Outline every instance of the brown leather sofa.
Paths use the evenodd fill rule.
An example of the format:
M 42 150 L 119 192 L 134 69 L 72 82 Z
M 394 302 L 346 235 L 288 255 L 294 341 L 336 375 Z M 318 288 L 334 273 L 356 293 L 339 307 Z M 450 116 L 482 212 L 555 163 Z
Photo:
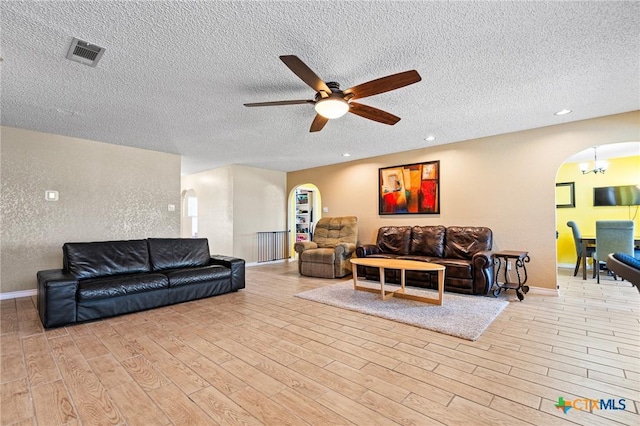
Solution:
M 469 294 L 487 294 L 494 284 L 494 265 L 492 253 L 492 230 L 486 227 L 434 226 L 388 226 L 379 228 L 376 244 L 362 245 L 356 249 L 357 257 L 395 258 L 428 262 L 445 265 L 445 291 Z M 430 288 L 437 288 L 437 274 L 426 272 L 406 271 L 405 281 L 407 285 Z M 357 273 L 359 277 L 364 277 L 368 280 L 380 280 L 379 268 L 358 266 Z M 400 283 L 400 272 L 396 270 L 385 270 L 385 282 Z

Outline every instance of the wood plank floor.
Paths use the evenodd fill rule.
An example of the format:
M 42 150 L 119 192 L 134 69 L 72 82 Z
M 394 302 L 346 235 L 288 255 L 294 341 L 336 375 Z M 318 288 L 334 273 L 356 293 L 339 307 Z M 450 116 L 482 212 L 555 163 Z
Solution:
M 247 288 L 236 293 L 44 332 L 39 322 L 33 297 L 1 301 L 0 421 L 2 425 L 25 424 L 230 425 L 386 425 L 510 425 L 529 424 L 640 425 L 640 295 L 629 283 L 603 278 L 601 285 L 560 272 L 560 297 L 529 294 L 521 304 L 510 291 L 504 297 L 511 302 L 479 340 L 473 342 L 296 298 L 295 293 L 340 281 L 299 277 L 295 263 L 280 263 L 247 268 Z M 626 410 L 562 411 L 555 407 L 560 396 L 568 402 L 583 398 L 625 401 Z

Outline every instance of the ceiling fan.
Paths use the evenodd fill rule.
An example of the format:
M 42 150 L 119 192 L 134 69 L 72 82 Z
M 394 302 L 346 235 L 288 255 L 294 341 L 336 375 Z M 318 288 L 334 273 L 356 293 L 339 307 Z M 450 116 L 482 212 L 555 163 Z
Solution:
M 353 100 L 368 97 L 400 88 L 420 81 L 421 77 L 416 70 L 407 71 L 373 80 L 350 88 L 345 90 L 341 90 L 339 84 L 335 82 L 325 82 L 316 75 L 304 62 L 294 55 L 285 55 L 279 57 L 299 78 L 316 91 L 315 99 L 311 100 L 296 100 L 250 103 L 245 103 L 244 106 L 249 107 L 274 106 L 304 104 L 313 104 L 317 113 L 311 125 L 310 132 L 320 131 L 325 126 L 329 119 L 340 117 L 348 112 L 355 114 L 367 119 L 390 125 L 396 124 L 401 118 L 385 111 L 353 101 Z

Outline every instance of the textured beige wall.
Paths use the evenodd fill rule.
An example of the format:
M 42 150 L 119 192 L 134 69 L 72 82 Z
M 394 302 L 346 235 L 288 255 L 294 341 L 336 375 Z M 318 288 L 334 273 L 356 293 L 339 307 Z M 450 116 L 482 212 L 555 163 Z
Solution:
M 182 192 L 192 189 L 196 192 L 198 199 L 198 236 L 208 238 L 211 252 L 243 258 L 248 263 L 257 261 L 256 233 L 260 231 L 284 230 L 286 225 L 286 198 L 285 194 L 286 180 L 286 173 L 256 168 L 233 165 L 182 177 Z
M 288 192 L 301 183 L 314 183 L 321 192 L 323 204 L 331 213 L 323 216 L 356 215 L 359 219 L 359 242 L 373 243 L 379 226 L 390 225 L 430 225 L 434 224 L 488 226 L 494 231 L 494 250 L 513 249 L 530 251 L 531 262 L 528 266 L 529 285 L 549 289 L 556 289 L 555 188 L 556 174 L 561 164 L 572 154 L 595 145 L 640 140 L 640 111 L 450 144 L 323 167 L 287 173 Z M 404 215 L 378 216 L 378 168 L 440 159 L 441 171 L 441 215 Z
M 180 228 L 180 156 L 175 155 L 5 127 L 0 127 L 1 172 L 1 191 L 0 210 L 1 216 L 0 293 L 36 289 L 36 271 L 44 269 L 62 267 L 62 244 L 69 241 L 92 241 L 157 237 L 178 237 Z M 59 190 L 59 202 L 45 201 L 45 190 Z M 168 204 L 175 204 L 176 211 L 168 212 Z

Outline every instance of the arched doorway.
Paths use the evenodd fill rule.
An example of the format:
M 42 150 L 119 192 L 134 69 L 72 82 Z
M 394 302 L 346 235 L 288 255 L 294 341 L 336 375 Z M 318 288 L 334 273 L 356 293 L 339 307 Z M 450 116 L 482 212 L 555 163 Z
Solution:
M 181 227 L 181 237 L 186 238 L 196 238 L 198 235 L 198 200 L 196 192 L 194 189 L 189 189 L 182 192 Z
M 567 158 L 557 171 L 556 178 L 556 216 L 557 244 L 557 268 L 570 268 L 572 274 L 576 264 L 577 252 L 571 228 L 567 226 L 567 221 L 575 221 L 583 236 L 595 236 L 595 220 L 634 220 L 636 229 L 640 228 L 639 206 L 599 206 L 594 200 L 594 188 L 614 187 L 640 184 L 640 142 L 625 142 L 599 145 L 596 150 L 590 147 Z M 605 172 L 596 172 L 595 155 L 597 151 L 598 161 L 606 161 L 608 166 Z M 592 270 L 588 270 L 587 277 L 592 276 Z M 587 268 L 592 266 L 590 261 Z M 582 275 L 581 268 L 578 275 Z
M 306 183 L 297 186 L 290 191 L 288 202 L 288 227 L 290 231 L 289 239 L 290 255 L 291 259 L 295 258 L 296 254 L 294 248 L 295 241 L 311 240 L 315 224 L 322 216 L 322 208 L 321 195 L 319 189 L 314 184 Z

